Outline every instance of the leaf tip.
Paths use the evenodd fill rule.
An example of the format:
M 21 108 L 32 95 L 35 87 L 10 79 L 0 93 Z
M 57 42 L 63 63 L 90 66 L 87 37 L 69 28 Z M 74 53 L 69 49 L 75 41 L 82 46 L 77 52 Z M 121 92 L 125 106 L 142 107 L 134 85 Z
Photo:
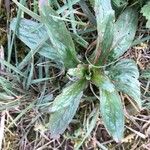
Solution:
M 113 137 L 114 141 L 117 143 L 122 143 L 123 137 L 123 136 L 119 137 Z

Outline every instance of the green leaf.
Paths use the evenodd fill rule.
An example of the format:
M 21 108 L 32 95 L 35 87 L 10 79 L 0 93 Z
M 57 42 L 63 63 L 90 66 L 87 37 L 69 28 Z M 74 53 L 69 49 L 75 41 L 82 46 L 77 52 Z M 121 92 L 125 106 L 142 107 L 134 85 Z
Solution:
M 106 128 L 109 133 L 114 139 L 115 141 L 119 142 L 123 138 L 124 126 L 124 121 L 123 108 L 121 102 L 120 96 L 119 95 L 115 89 L 115 87 L 111 82 L 108 77 L 100 72 L 100 71 L 96 69 L 94 70 L 93 71 L 92 81 L 100 90 L 100 110 L 104 124 Z
M 115 19 L 114 10 L 112 8 L 111 4 L 111 0 L 104 0 L 106 1 L 102 0 L 95 0 L 95 11 L 97 23 L 97 26 L 98 34 L 101 38 L 101 40 L 103 36 L 107 25 L 108 21 L 110 18 L 110 17 L 114 18 L 111 20 Z
M 127 8 L 119 17 L 114 26 L 114 38 L 111 52 L 109 56 L 111 61 L 118 58 L 124 54 L 130 47 L 134 39 L 137 27 L 138 19 L 138 12 L 137 14 L 136 9 L 131 8 Z
M 148 28 L 150 28 L 150 2 L 148 3 L 142 7 L 141 12 L 143 15 L 143 17 L 144 15 L 147 20 L 148 20 L 146 26 Z
M 116 91 L 110 92 L 106 90 L 102 89 L 100 89 L 100 110 L 104 124 L 106 128 L 109 133 L 113 138 L 116 142 L 120 142 L 121 141 L 123 137 L 124 127 L 124 117 L 123 108 L 119 94 Z
M 150 69 L 146 69 L 148 70 L 144 70 L 141 75 L 142 78 L 146 78 L 150 79 Z
M 150 28 L 150 20 L 148 20 L 146 24 L 146 27 L 149 28 Z
M 97 64 L 102 65 L 106 62 L 105 61 L 107 58 L 110 52 L 110 48 L 111 48 L 113 42 L 114 30 L 114 26 L 113 17 L 110 15 L 107 22 L 104 34 L 102 41 L 102 43 L 101 50 L 102 48 L 101 54 L 99 59 L 99 63 Z
M 109 78 L 105 75 L 103 75 L 105 74 L 99 71 L 100 70 L 95 69 L 94 71 L 93 69 L 93 74 L 91 79 L 92 83 L 96 85 L 98 87 L 102 88 L 104 90 L 108 90 L 106 91 L 113 92 L 115 90 L 115 86 L 110 82 Z
M 95 54 L 95 58 L 94 63 L 96 63 L 98 65 L 102 65 L 105 63 L 106 55 L 107 57 L 110 50 L 113 41 L 114 27 L 115 15 L 111 5 L 111 0 L 104 0 L 106 1 L 100 0 L 95 0 L 95 12 L 96 16 L 97 24 L 98 35 L 96 51 L 94 52 Z
M 35 22 L 27 19 L 21 19 L 18 27 L 18 31 L 16 33 L 19 39 L 25 43 L 32 51 L 31 52 L 32 54 L 30 58 L 31 59 L 33 54 L 35 54 L 37 52 L 41 55 L 45 57 L 53 60 L 54 62 L 59 63 L 61 62 L 62 64 L 62 61 L 59 56 L 57 52 L 48 39 L 49 39 L 47 32 L 44 26 L 40 23 Z M 11 22 L 10 27 L 10 28 L 14 32 L 17 21 L 15 17 Z M 44 38 L 44 42 L 43 40 Z
M 125 59 L 123 59 L 115 65 L 112 66 L 109 70 L 109 75 L 112 80 L 113 80 L 115 85 L 119 92 L 120 91 L 121 91 L 128 95 L 137 103 L 139 108 L 141 108 L 141 99 L 140 84 L 138 80 L 139 76 L 139 72 L 137 66 L 133 60 Z
M 89 0 L 90 3 L 93 8 L 94 6 L 95 0 Z
M 128 5 L 128 1 L 126 0 L 112 0 L 112 4 L 113 8 L 114 9 L 117 16 L 121 13 L 124 8 Z
M 71 121 L 75 114 L 80 102 L 80 100 L 83 94 L 83 89 L 85 88 L 86 84 L 85 80 L 80 80 L 63 89 L 62 93 L 56 97 L 53 103 L 52 110 L 52 114 L 51 112 L 50 119 L 48 125 L 51 133 L 51 137 L 56 137 L 64 132 L 68 125 Z
M 86 67 L 84 65 L 80 64 L 76 67 L 78 68 L 70 68 L 67 73 L 69 75 L 80 79 L 84 77 L 85 77 L 86 73 Z
M 113 5 L 117 8 L 121 8 L 127 5 L 128 4 L 127 0 L 112 0 Z
M 69 32 L 66 27 L 64 22 L 62 18 L 46 3 L 40 5 L 40 12 L 42 19 L 42 24 L 43 22 L 45 26 L 51 42 L 53 46 L 58 53 L 62 60 L 63 60 L 64 64 L 67 68 L 74 67 L 78 64 L 78 62 L 74 45 L 73 41 Z

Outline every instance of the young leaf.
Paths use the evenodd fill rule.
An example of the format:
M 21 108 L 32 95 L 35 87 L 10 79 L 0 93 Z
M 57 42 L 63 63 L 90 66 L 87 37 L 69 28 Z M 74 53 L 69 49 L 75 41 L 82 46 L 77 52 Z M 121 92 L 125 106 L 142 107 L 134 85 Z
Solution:
M 79 64 L 77 67 L 78 68 L 70 68 L 67 73 L 69 75 L 80 79 L 84 77 L 85 77 L 86 71 L 86 69 L 84 65 Z
M 121 141 L 123 137 L 124 127 L 124 116 L 123 109 L 121 101 L 119 94 L 115 91 L 111 92 L 108 91 L 103 89 L 100 89 L 100 97 L 101 95 L 100 104 L 100 110 L 104 124 L 106 128 L 109 133 L 113 138 L 116 142 L 120 142 Z
M 103 74 L 98 70 L 93 70 L 93 74 L 91 79 L 92 83 L 96 85 L 98 87 L 103 88 L 101 89 L 106 90 L 110 92 L 111 92 L 115 91 L 115 87 L 110 81 L 108 77 Z
M 71 121 L 75 114 L 77 109 L 80 102 L 80 100 L 83 94 L 83 89 L 84 89 L 86 85 L 86 81 L 84 80 L 80 80 L 67 87 L 63 90 L 61 94 L 56 97 L 53 103 L 52 109 L 52 113 L 51 113 L 48 125 L 48 129 L 49 128 L 51 133 L 51 137 L 56 137 L 64 132 L 68 125 Z
M 143 15 L 143 17 L 144 15 L 147 20 L 148 20 L 146 26 L 148 28 L 150 28 L 150 2 L 147 3 L 147 4 L 142 7 L 141 12 Z
M 140 100 L 141 95 L 140 88 L 140 84 L 138 80 L 139 76 L 139 74 L 137 66 L 134 61 L 127 59 L 123 59 L 115 65 L 110 68 L 109 71 L 109 75 L 114 82 L 115 85 L 118 90 L 123 92 L 130 96 L 138 105 L 139 108 L 141 108 L 141 98 Z
M 111 61 L 118 58 L 126 52 L 131 45 L 135 35 L 137 27 L 138 19 L 138 12 L 137 14 L 136 9 L 131 8 L 127 8 L 119 17 L 117 21 L 115 22 L 114 29 L 114 38 L 112 48 L 111 48 L 112 50 L 109 56 Z
M 51 42 L 53 46 L 56 50 L 63 61 L 65 66 L 68 68 L 73 67 L 77 67 L 75 66 L 79 63 L 78 62 L 74 45 L 73 41 L 70 34 L 65 25 L 65 24 L 57 13 L 46 3 L 43 3 L 39 5 L 40 9 L 40 13 L 42 18 L 42 22 L 43 22 L 47 30 L 47 32 L 49 36 Z
M 46 30 L 44 26 L 40 23 L 35 22 L 27 19 L 21 19 L 18 27 L 18 31 L 16 33 L 19 39 L 25 43 L 32 51 L 32 55 L 37 52 L 41 55 L 47 58 L 51 59 L 57 63 L 62 63 L 62 61 L 57 53 L 57 52 L 52 45 L 48 40 L 49 38 Z M 17 21 L 15 17 L 11 22 L 10 27 L 10 28 L 13 32 L 15 29 L 16 23 Z M 42 40 L 45 39 L 44 41 Z
M 107 23 L 111 16 L 113 19 L 115 18 L 114 11 L 111 6 L 111 0 L 104 0 L 106 1 L 102 0 L 95 0 L 95 11 L 97 23 L 97 27 L 98 33 L 100 37 L 103 37 L 107 24 Z

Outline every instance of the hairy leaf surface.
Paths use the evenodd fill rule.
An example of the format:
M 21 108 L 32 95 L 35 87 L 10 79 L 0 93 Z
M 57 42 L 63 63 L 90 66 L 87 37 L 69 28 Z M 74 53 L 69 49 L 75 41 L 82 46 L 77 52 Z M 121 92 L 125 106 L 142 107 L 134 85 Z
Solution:
M 124 54 L 130 47 L 132 43 L 135 36 L 136 31 L 137 27 L 138 19 L 138 12 L 137 14 L 136 9 L 128 8 L 119 16 L 119 17 L 117 21 L 115 22 L 114 29 L 114 38 L 113 43 L 111 49 L 112 49 L 110 55 L 110 60 L 113 60 L 118 58 Z
M 66 67 L 77 67 L 75 66 L 79 63 L 78 62 L 77 58 L 74 44 L 70 34 L 65 25 L 65 24 L 60 16 L 47 4 L 42 4 L 40 7 L 40 12 L 42 19 L 43 22 L 46 28 L 51 42 L 53 46 L 57 51 L 59 55 L 63 61 Z
M 107 76 L 103 74 L 98 70 L 94 70 L 93 73 L 91 80 L 93 84 L 94 84 L 98 87 L 102 88 L 104 90 L 108 90 L 106 91 L 113 92 L 115 90 L 115 86 L 112 84 Z
M 124 127 L 124 116 L 123 109 L 121 101 L 119 94 L 115 91 L 111 92 L 108 91 L 103 89 L 100 89 L 100 97 L 101 95 L 100 102 L 100 110 L 104 124 L 106 128 L 109 133 L 113 138 L 116 142 L 117 142 L 121 141 L 123 137 Z
M 141 12 L 143 15 L 143 17 L 144 15 L 147 20 L 148 20 L 146 26 L 148 28 L 150 28 L 150 2 L 147 3 L 147 4 L 142 7 Z
M 140 84 L 138 80 L 139 76 L 139 72 L 137 66 L 133 60 L 125 59 L 123 59 L 115 65 L 110 68 L 110 70 L 109 75 L 114 82 L 115 85 L 118 90 L 123 92 L 128 95 L 138 104 L 139 108 L 141 108 L 141 99 Z
M 106 1 L 102 0 L 95 0 L 95 11 L 97 23 L 97 27 L 98 33 L 100 37 L 103 37 L 106 27 L 107 23 L 110 18 L 110 17 L 114 19 L 114 11 L 111 6 L 111 0 L 104 0 Z
M 81 98 L 83 93 L 83 89 L 84 89 L 86 84 L 84 80 L 80 80 L 65 88 L 64 89 L 61 94 L 56 97 L 53 103 L 52 110 L 52 114 L 50 115 L 50 119 L 48 125 L 49 125 L 48 129 L 49 127 L 51 134 L 52 138 L 53 137 L 59 136 L 58 135 L 63 133 L 68 126 L 68 125 L 71 121 L 74 116 L 79 105 L 80 101 Z
M 123 138 L 124 126 L 124 120 L 123 109 L 120 97 L 118 93 L 115 89 L 115 87 L 111 82 L 108 77 L 101 74 L 100 73 L 99 71 L 95 71 L 93 74 L 92 81 L 100 90 L 100 110 L 104 124 L 110 135 L 118 142 Z
M 99 59 L 99 63 L 97 64 L 102 65 L 106 62 L 105 61 L 107 58 L 110 52 L 110 48 L 111 48 L 113 42 L 114 30 L 114 26 L 113 17 L 110 15 L 107 22 L 104 34 L 102 41 L 102 44 L 100 44 L 101 46 L 101 54 Z
M 106 1 L 100 0 L 95 0 L 95 11 L 97 23 L 98 36 L 97 41 L 97 47 L 95 52 L 95 62 L 97 65 L 101 65 L 104 64 L 105 61 L 104 60 L 108 54 L 110 50 L 113 41 L 114 27 L 115 15 L 111 5 L 111 0 L 104 0 Z

